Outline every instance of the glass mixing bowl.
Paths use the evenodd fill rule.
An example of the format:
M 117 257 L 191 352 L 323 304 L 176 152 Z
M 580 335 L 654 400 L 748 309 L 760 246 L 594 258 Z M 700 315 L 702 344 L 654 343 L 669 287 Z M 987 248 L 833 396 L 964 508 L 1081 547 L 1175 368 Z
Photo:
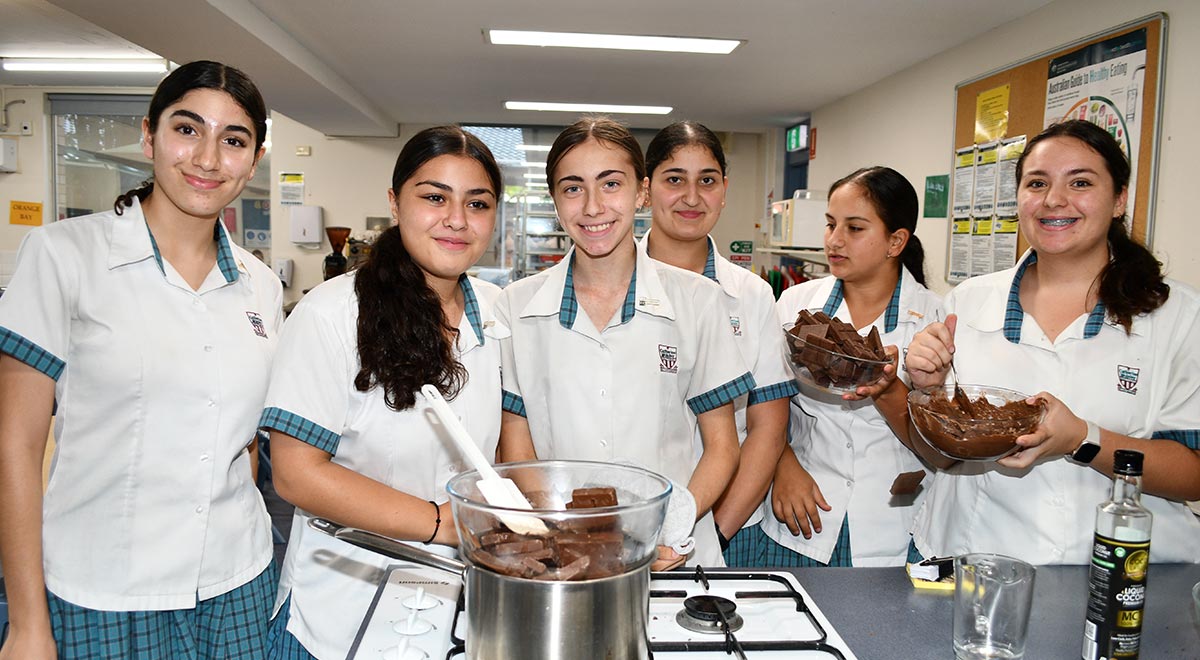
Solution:
M 480 475 L 474 470 L 453 477 L 447 485 L 460 542 L 460 554 L 472 564 L 506 575 L 542 580 L 586 580 L 628 573 L 648 565 L 657 557 L 657 540 L 661 531 L 672 486 L 667 478 L 636 466 L 583 461 L 533 461 L 495 466 L 500 477 L 512 480 L 531 503 L 532 510 L 497 507 L 486 502 L 478 486 Z M 517 533 L 502 522 L 531 516 L 543 522 L 547 533 Z M 594 489 L 613 489 L 617 504 L 571 509 L 573 499 L 590 505 L 605 500 L 606 494 Z
M 956 406 L 951 409 L 930 407 L 936 393 L 951 401 L 955 398 L 955 384 L 912 390 L 907 397 L 911 420 L 923 440 L 945 456 L 962 461 L 990 461 L 999 459 L 1017 450 L 1016 438 L 1034 431 L 1044 415 L 1044 404 L 1031 407 L 1020 414 L 1007 415 L 999 419 L 986 413 L 1011 402 L 1024 401 L 1029 396 L 1009 389 L 978 385 L 962 385 L 958 386 L 972 403 L 985 401 L 989 406 L 974 414 Z

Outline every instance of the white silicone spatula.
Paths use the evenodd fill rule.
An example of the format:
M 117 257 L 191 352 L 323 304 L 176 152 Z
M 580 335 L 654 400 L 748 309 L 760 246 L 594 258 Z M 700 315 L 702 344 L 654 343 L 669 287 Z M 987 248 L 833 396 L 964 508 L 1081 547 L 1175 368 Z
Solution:
M 510 509 L 531 509 L 531 504 L 511 479 L 501 478 L 471 438 L 436 387 L 426 384 L 420 389 L 432 409 L 471 466 L 480 473 L 480 479 L 477 483 L 479 490 L 489 504 Z M 513 531 L 522 534 L 536 535 L 545 534 L 549 531 L 543 521 L 533 516 L 509 513 L 499 515 L 500 521 Z

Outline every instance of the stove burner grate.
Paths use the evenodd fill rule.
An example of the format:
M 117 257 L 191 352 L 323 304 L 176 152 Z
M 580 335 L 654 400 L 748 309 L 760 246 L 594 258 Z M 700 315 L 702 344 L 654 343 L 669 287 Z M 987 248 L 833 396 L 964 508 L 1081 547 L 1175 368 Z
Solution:
M 650 575 L 655 582 L 686 581 L 701 584 L 706 591 L 710 588 L 710 581 L 767 581 L 779 584 L 780 588 L 775 590 L 735 592 L 735 599 L 789 599 L 795 602 L 796 611 L 804 615 L 819 636 L 812 640 L 780 641 L 740 641 L 729 631 L 722 630 L 719 625 L 715 632 L 725 634 L 721 640 L 672 642 L 664 641 L 650 641 L 652 657 L 654 652 L 722 652 L 737 658 L 745 658 L 745 651 L 773 651 L 804 650 L 824 653 L 838 660 L 845 660 L 844 653 L 827 642 L 828 635 L 807 604 L 803 596 L 784 577 L 768 573 L 744 572 L 705 572 L 700 566 L 693 571 L 654 572 Z M 651 590 L 651 597 L 677 597 L 687 592 Z M 723 599 L 735 606 L 734 602 Z

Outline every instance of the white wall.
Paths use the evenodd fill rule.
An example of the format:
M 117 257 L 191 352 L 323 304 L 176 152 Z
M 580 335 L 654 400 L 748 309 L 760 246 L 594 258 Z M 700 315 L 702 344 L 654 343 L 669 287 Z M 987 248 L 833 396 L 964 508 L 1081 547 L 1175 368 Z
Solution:
M 858 167 L 875 164 L 892 166 L 907 176 L 920 193 L 926 176 L 950 173 L 953 136 L 954 88 L 960 82 L 1161 10 L 1168 14 L 1167 43 L 1156 214 L 1151 246 L 1172 277 L 1200 288 L 1200 243 L 1193 228 L 1195 218 L 1192 175 L 1200 145 L 1195 108 L 1200 107 L 1200 86 L 1195 69 L 1200 60 L 1200 3 L 1195 0 L 1163 0 L 1152 5 L 1120 0 L 1059 0 L 1034 13 L 996 29 L 971 42 L 945 52 L 874 85 L 813 112 L 813 126 L 818 130 L 817 157 L 810 165 L 810 188 L 823 188 Z M 926 248 L 926 267 L 932 289 L 949 290 L 945 281 L 948 229 L 946 219 L 920 219 L 917 233 Z
M 3 97 L 5 104 L 17 100 L 25 100 L 24 104 L 11 105 L 8 113 L 9 133 L 18 132 L 21 122 L 28 121 L 33 125 L 34 136 L 4 137 L 16 140 L 18 151 L 18 172 L 0 174 L 0 252 L 14 252 L 31 227 L 9 224 L 10 202 L 15 201 L 43 203 L 43 222 L 52 221 L 53 206 L 50 194 L 48 162 L 49 142 L 47 135 L 50 128 L 49 119 L 44 106 L 45 90 L 38 88 L 5 87 Z
M 725 207 L 720 220 L 713 230 L 712 235 L 720 253 L 728 258 L 730 242 L 736 240 L 753 240 L 756 247 L 765 247 L 764 236 L 755 227 L 764 217 L 767 208 L 765 178 L 766 145 L 768 138 L 765 134 L 745 133 L 732 133 L 724 145 L 726 151 L 727 171 L 730 182 Z M 755 267 L 768 261 L 755 253 Z
M 323 282 L 323 258 L 332 251 L 327 239 L 316 249 L 302 248 L 289 241 L 290 223 L 289 208 L 280 204 L 278 182 L 280 172 L 302 172 L 305 176 L 305 204 L 323 207 L 324 226 L 348 226 L 355 236 L 364 231 L 367 216 L 389 216 L 387 193 L 395 160 L 404 142 L 424 126 L 403 126 L 399 138 L 330 138 L 277 112 L 272 112 L 271 201 L 271 259 L 292 258 L 295 262 L 293 282 L 284 290 L 285 302 L 298 300 L 304 291 Z M 296 156 L 296 146 L 311 146 L 311 157 Z

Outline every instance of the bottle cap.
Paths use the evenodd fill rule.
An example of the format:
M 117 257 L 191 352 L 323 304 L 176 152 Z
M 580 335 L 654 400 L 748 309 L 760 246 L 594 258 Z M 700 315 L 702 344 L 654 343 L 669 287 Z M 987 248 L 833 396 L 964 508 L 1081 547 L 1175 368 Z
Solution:
M 1143 471 L 1143 455 L 1141 452 L 1132 450 L 1116 450 L 1114 453 L 1114 474 L 1138 476 L 1142 475 Z

